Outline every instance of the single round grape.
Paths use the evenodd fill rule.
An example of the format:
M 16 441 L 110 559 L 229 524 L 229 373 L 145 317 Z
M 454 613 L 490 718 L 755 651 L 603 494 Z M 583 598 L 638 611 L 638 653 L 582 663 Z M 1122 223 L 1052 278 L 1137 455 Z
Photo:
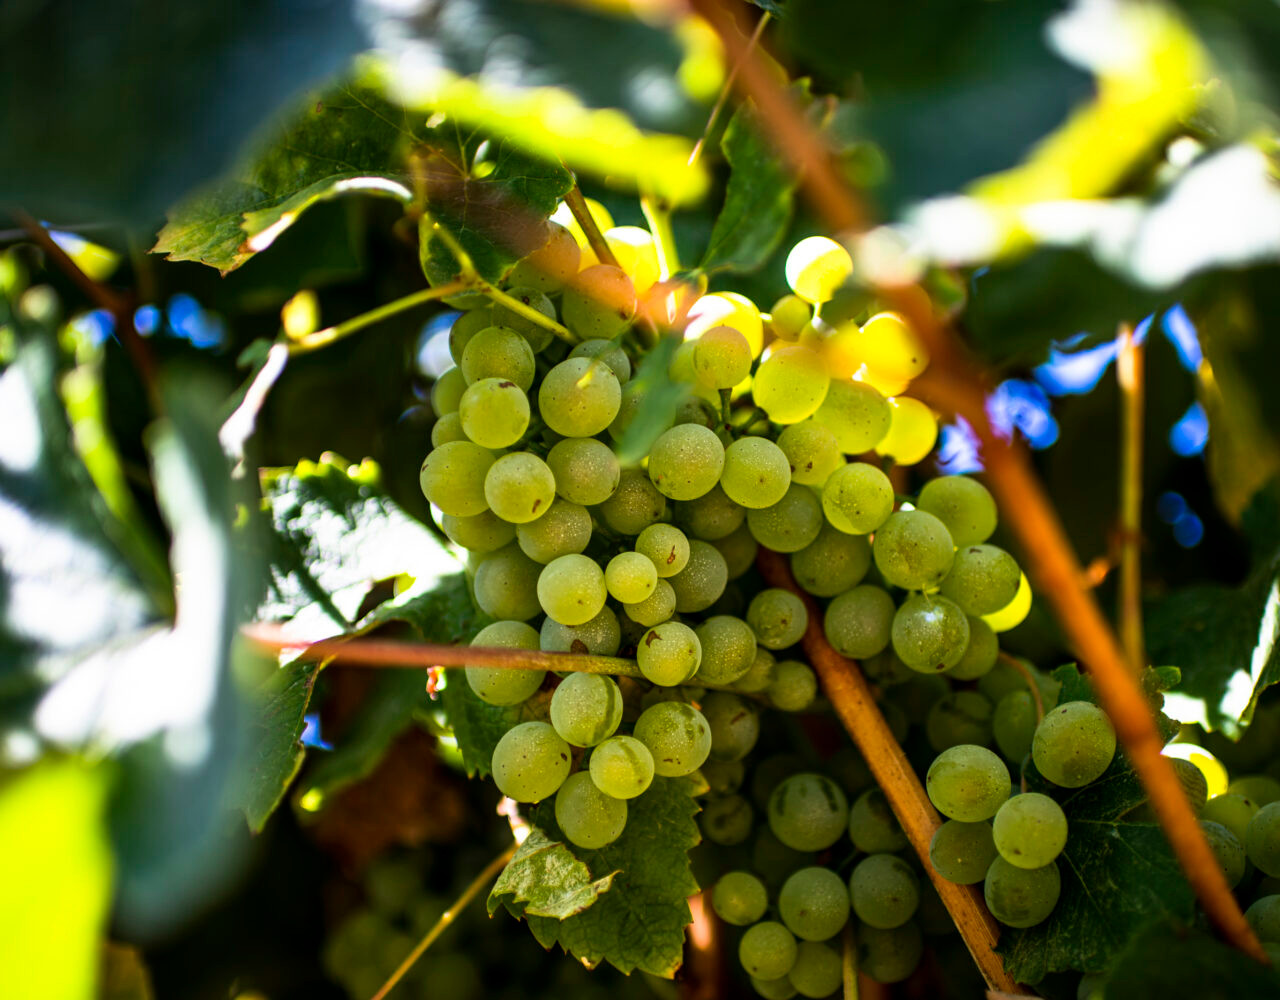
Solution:
M 682 530 L 668 524 L 653 524 L 643 530 L 636 539 L 635 551 L 647 557 L 655 567 L 658 577 L 667 578 L 679 573 L 688 563 L 690 551 L 689 540 Z
M 746 617 L 760 644 L 772 650 L 784 649 L 800 641 L 808 625 L 808 614 L 804 602 L 792 592 L 779 588 L 769 588 L 759 592 L 750 602 Z
M 420 486 L 427 500 L 445 513 L 457 517 L 475 516 L 489 509 L 484 490 L 485 477 L 496 458 L 492 452 L 470 441 L 457 441 L 440 445 L 427 455 L 420 469 Z
M 875 853 L 865 858 L 856 865 L 849 879 L 849 893 L 852 899 L 852 907 L 859 920 L 865 924 L 880 929 L 890 929 L 901 926 L 914 915 L 919 904 L 919 881 L 913 870 L 901 859 L 890 853 Z
M 579 772 L 569 776 L 557 792 L 554 805 L 556 823 L 570 842 L 585 849 L 599 849 L 615 841 L 621 834 L 626 825 L 628 809 L 625 801 L 610 796 L 599 790 L 588 772 Z
M 643 293 L 653 286 L 659 278 L 661 271 L 655 239 L 648 230 L 637 226 L 615 226 L 604 230 L 603 235 L 618 264 L 632 279 L 638 293 Z
M 482 330 L 494 327 L 492 306 L 487 303 L 461 313 L 451 326 L 448 339 L 450 355 L 455 365 L 461 370 L 461 362 L 466 347 L 472 338 Z
M 611 339 L 620 335 L 629 327 L 636 314 L 637 302 L 635 285 L 621 268 L 606 264 L 596 264 L 584 268 L 566 285 L 562 301 L 562 312 L 565 325 L 583 339 L 595 338 Z
M 526 394 L 533 385 L 535 371 L 534 352 L 526 339 L 514 331 L 498 326 L 491 326 L 477 332 L 466 344 L 459 367 L 469 385 L 491 378 L 513 382 Z
M 888 400 L 891 413 L 890 429 L 876 446 L 876 451 L 882 456 L 893 459 L 899 465 L 908 466 L 916 464 L 929 454 L 937 440 L 937 423 L 932 411 L 923 403 L 910 397 L 896 396 Z
M 805 548 L 816 540 L 824 524 L 821 503 L 811 489 L 793 483 L 779 502 L 768 507 L 747 511 L 747 522 L 750 533 L 760 545 L 778 552 L 793 553 Z
M 819 597 L 834 597 L 857 586 L 864 578 L 871 564 L 871 544 L 865 537 L 849 535 L 826 523 L 811 544 L 792 555 L 790 565 L 797 582 L 806 592 Z
M 773 921 L 763 921 L 750 926 L 739 943 L 739 960 L 749 975 L 756 979 L 769 980 L 785 977 L 794 965 L 797 954 L 797 943 L 792 933 L 781 924 Z
M 706 760 L 700 769 L 711 793 L 720 795 L 733 793 L 741 789 L 745 776 L 745 767 L 741 761 L 718 761 Z
M 630 359 L 621 345 L 617 340 L 599 339 L 580 341 L 569 353 L 570 358 L 583 357 L 594 358 L 608 365 L 621 384 L 625 385 L 631 377 L 632 371 Z
M 653 486 L 645 472 L 636 469 L 622 471 L 617 487 L 610 497 L 598 505 L 598 511 L 608 527 L 616 533 L 629 536 L 637 535 L 647 527 L 659 521 L 664 515 L 666 508 L 666 498 Z
M 842 789 L 827 776 L 810 773 L 800 773 L 787 778 L 776 787 L 769 798 L 768 815 L 770 828 L 782 843 L 796 850 L 811 851 L 825 850 L 837 841 L 845 831 L 849 807 Z
M 803 711 L 811 705 L 817 694 L 818 686 L 816 674 L 807 664 L 793 660 L 779 662 L 775 665 L 774 676 L 766 692 L 771 704 L 782 711 L 795 712 Z
M 999 642 L 991 628 L 981 618 L 968 616 L 969 641 L 961 660 L 948 672 L 951 678 L 957 680 L 973 680 L 983 676 L 995 666 L 999 655 Z
M 791 293 L 780 298 L 774 303 L 770 312 L 770 325 L 776 337 L 785 340 L 795 340 L 803 328 L 813 319 L 813 312 L 810 304 L 798 296 Z
M 755 403 L 767 413 L 771 421 L 780 424 L 794 424 L 815 414 L 827 396 L 830 380 L 822 355 L 810 348 L 798 345 L 787 345 L 774 350 L 757 368 L 752 385 L 752 395 Z
M 1034 926 L 1047 918 L 1057 903 L 1061 888 L 1060 874 L 1056 863 L 1052 862 L 1044 867 L 1028 869 L 1016 867 L 1001 857 L 997 857 L 992 863 L 984 882 L 984 897 L 988 908 L 996 919 L 1007 926 L 1021 928 Z
M 548 617 L 544 619 L 540 632 L 541 650 L 549 652 L 572 652 L 608 656 L 617 655 L 621 644 L 621 633 L 619 620 L 613 611 L 606 605 L 599 614 L 587 622 L 576 626 L 563 625 Z
M 724 874 L 717 881 L 712 892 L 712 906 L 719 917 L 727 923 L 737 926 L 745 926 L 756 922 L 764 915 L 768 904 L 768 896 L 765 884 L 756 876 L 746 871 L 732 871 Z
M 699 818 L 700 826 L 706 841 L 723 846 L 732 846 L 743 843 L 750 837 L 754 821 L 754 813 L 750 804 L 744 796 L 732 794 L 726 796 L 713 798 L 706 802 Z
M 901 315 L 891 312 L 883 312 L 871 317 L 861 328 L 860 347 L 864 362 L 869 369 L 897 378 L 910 380 L 922 373 L 929 363 L 929 353 L 924 343 Z
M 516 526 L 500 518 L 487 508 L 479 514 L 463 517 L 459 517 L 445 513 L 440 516 L 441 527 L 450 540 L 471 552 L 486 553 L 495 551 L 516 540 Z
M 555 497 L 544 514 L 534 521 L 517 525 L 516 534 L 520 548 L 534 561 L 545 564 L 562 555 L 582 552 L 591 540 L 592 532 L 591 517 L 585 507 Z
M 582 554 L 569 554 L 555 559 L 543 568 L 537 583 L 537 596 L 542 609 L 551 617 L 563 625 L 581 625 L 598 615 L 603 607 L 607 596 L 603 573 L 596 561 Z
M 589 506 L 601 503 L 608 499 L 618 489 L 621 473 L 617 458 L 608 446 L 593 438 L 568 438 L 553 445 L 546 458 L 547 465 L 553 473 L 559 495 L 569 502 Z
M 759 714 L 754 704 L 728 692 L 713 691 L 701 700 L 701 711 L 711 730 L 712 743 L 710 757 L 719 761 L 734 761 L 743 759 L 754 747 L 759 735 Z
M 707 541 L 713 541 L 729 536 L 745 522 L 746 509 L 730 499 L 719 485 L 705 495 L 694 500 L 678 504 L 676 508 L 676 518 L 691 538 Z
M 853 275 L 853 265 L 849 252 L 838 243 L 824 236 L 813 236 L 800 240 L 790 251 L 785 262 L 785 274 L 788 285 L 797 296 L 810 303 L 819 304 L 830 300 L 837 290 Z
M 1026 619 L 1032 604 L 1033 594 L 1025 573 L 1020 576 L 1017 594 L 1009 604 L 995 612 L 981 617 L 996 633 L 1008 631 L 1020 624 Z
M 840 953 L 828 945 L 815 941 L 801 941 L 798 945 L 796 961 L 787 977 L 791 984 L 800 995 L 807 998 L 821 998 L 829 996 L 839 989 L 842 981 L 843 968 Z
M 968 476 L 941 476 L 931 480 L 921 489 L 916 505 L 918 509 L 928 512 L 939 518 L 947 528 L 956 546 L 961 547 L 985 542 L 994 531 L 997 523 L 997 511 L 994 499 L 981 483 Z
M 874 981 L 885 984 L 900 982 L 910 976 L 919 964 L 923 951 L 923 942 L 920 930 L 914 922 L 907 922 L 899 927 L 885 930 L 859 923 L 855 932 L 858 955 L 858 968 Z
M 711 729 L 702 713 L 691 705 L 681 702 L 661 702 L 644 710 L 635 724 L 634 736 L 648 747 L 652 755 L 656 774 L 668 777 L 679 777 L 692 773 L 707 761 L 711 748 Z
M 723 557 L 715 547 L 699 539 L 690 543 L 690 556 L 685 568 L 668 580 L 676 599 L 676 610 L 682 613 L 689 613 L 702 611 L 711 606 L 723 594 L 728 578 L 728 568 Z
M 1030 693 L 1026 691 L 1014 691 L 1006 695 L 996 704 L 992 721 L 993 736 L 1000 751 L 1009 761 L 1018 764 L 1031 752 L 1032 742 L 1037 723 L 1035 704 Z
M 698 381 L 711 389 L 730 389 L 744 380 L 750 372 L 752 360 L 751 348 L 745 337 L 738 331 L 729 326 L 718 326 L 706 331 L 694 344 L 693 355 L 693 365 Z
M 1009 797 L 1011 789 L 1009 770 L 997 755 L 984 747 L 973 745 L 957 745 L 943 751 L 931 764 L 926 777 L 926 792 L 937 809 L 947 817 L 969 823 L 975 823 L 991 819 Z
M 492 667 L 466 666 L 467 683 L 479 698 L 489 704 L 503 706 L 520 704 L 538 690 L 545 676 L 545 671 Z M 470 641 L 472 646 L 485 646 L 532 651 L 538 649 L 538 633 L 524 621 L 498 621 L 484 628 Z
M 1246 841 L 1248 857 L 1258 869 L 1269 876 L 1280 877 L 1280 802 L 1273 802 L 1261 807 L 1249 822 L 1246 835 Z
M 839 531 L 853 535 L 865 535 L 876 531 L 892 516 L 895 499 L 893 487 L 888 478 L 882 471 L 867 463 L 854 462 L 841 466 L 827 480 L 822 491 L 822 509 L 828 521 Z
M 776 661 L 771 652 L 761 647 L 757 647 L 756 655 L 746 673 L 734 683 L 734 689 L 746 693 L 755 694 L 764 692 L 772 681 Z
M 842 878 L 830 869 L 818 866 L 808 866 L 793 872 L 785 881 L 778 895 L 778 910 L 782 921 L 795 936 L 805 941 L 824 941 L 838 934 L 848 920 L 850 909 L 850 894 Z
M 855 659 L 863 659 L 875 655 L 889 645 L 895 610 L 893 600 L 886 591 L 873 585 L 863 584 L 839 595 L 829 604 L 824 616 L 824 633 L 829 643 L 842 655 Z
M 516 545 L 512 544 L 484 557 L 476 568 L 473 584 L 475 599 L 482 611 L 495 619 L 525 621 L 541 612 L 536 593 L 537 583 L 542 567 L 526 556 Z
M 1245 912 L 1246 919 L 1262 942 L 1280 943 L 1280 895 L 1272 894 L 1257 898 Z
M 622 720 L 623 706 L 621 693 L 616 682 L 606 676 L 584 673 L 572 673 L 561 682 L 553 693 L 550 706 L 550 720 L 557 733 L 572 746 L 593 747 L 614 734 Z
M 458 413 L 452 412 L 439 417 L 433 425 L 431 432 L 431 443 L 433 448 L 452 441 L 469 440 L 462 428 L 461 419 Z
M 754 663 L 757 651 L 756 637 L 750 626 L 742 619 L 727 615 L 719 615 L 711 617 L 696 627 L 695 631 L 701 644 L 702 658 L 698 673 L 699 684 L 728 685 L 742 677 Z
M 844 379 L 833 379 L 828 392 L 820 407 L 813 413 L 813 420 L 832 432 L 842 452 L 849 455 L 860 454 L 877 447 L 885 438 L 891 426 L 892 409 L 889 401 L 873 386 Z
M 1016 595 L 1022 573 L 1015 560 L 1007 552 L 995 546 L 978 544 L 960 548 L 956 553 L 951 570 L 941 584 L 941 592 L 962 607 L 966 613 L 973 615 L 990 614 L 1006 606 Z
M 537 520 L 549 510 L 555 497 L 555 482 L 553 474 L 542 459 L 528 452 L 517 452 L 503 455 L 492 464 L 486 474 L 484 485 L 485 497 L 489 507 L 500 517 L 517 525 Z
M 938 673 L 956 666 L 963 657 L 970 639 L 968 619 L 963 611 L 954 603 L 944 597 L 916 594 L 904 601 L 895 614 L 892 625 L 891 638 L 894 650 L 907 666 L 921 673 Z
M 839 445 L 834 434 L 824 425 L 811 418 L 783 428 L 776 441 L 787 459 L 791 470 L 791 481 L 803 485 L 820 486 L 845 463 Z
M 993 836 L 996 847 L 1002 857 L 1011 864 L 1021 868 L 1041 868 L 1055 860 L 1066 845 L 1068 829 L 1067 819 L 1058 803 L 1048 796 L 1033 791 L 1012 796 L 1002 804 L 993 821 Z
M 670 619 L 676 608 L 676 595 L 668 580 L 659 579 L 652 593 L 644 600 L 635 604 L 623 604 L 625 614 L 635 623 L 646 628 L 658 625 Z
M 558 292 L 578 274 L 581 250 L 570 231 L 556 222 L 547 221 L 547 239 L 543 244 L 517 262 L 508 276 L 508 281 L 512 286 L 527 287 L 548 294 Z
M 861 793 L 854 801 L 849 811 L 847 823 L 847 832 L 856 849 L 868 853 L 885 853 L 901 850 L 909 844 L 881 788 L 873 787 Z
M 1116 733 L 1110 719 L 1102 709 L 1088 702 L 1072 701 L 1061 705 L 1047 713 L 1036 729 L 1033 739 L 1032 754 L 1035 766 L 1045 778 L 1058 785 L 1074 788 L 1086 785 L 1100 777 L 1110 765 L 1116 751 Z
M 739 331 L 749 343 L 753 357 L 759 356 L 763 347 L 763 322 L 759 311 L 753 302 L 745 296 L 732 292 L 720 292 L 703 295 L 690 308 L 685 333 L 686 341 L 696 341 L 707 331 L 717 326 L 728 326 Z
M 961 884 L 975 884 L 983 881 L 991 863 L 998 855 L 994 840 L 991 822 L 964 822 L 948 818 L 932 836 L 930 847 L 930 862 L 937 873 L 949 881 Z
M 624 799 L 634 798 L 648 789 L 654 777 L 654 764 L 651 754 L 645 745 L 633 737 L 622 735 L 615 735 L 600 743 L 591 753 L 589 771 L 592 779 L 601 791 L 615 798 Z
M 701 647 L 696 633 L 688 626 L 678 622 L 669 621 L 649 629 L 642 638 L 637 648 L 637 662 L 642 673 L 652 683 L 664 686 L 673 686 L 682 684 L 691 678 L 697 671 L 701 661 Z
M 751 569 L 755 564 L 760 546 L 745 524 L 726 537 L 709 543 L 721 554 L 725 561 L 729 580 L 737 579 Z
M 930 707 L 925 724 L 927 738 L 931 747 L 938 752 L 963 744 L 986 745 L 991 741 L 993 707 L 988 699 L 976 691 L 959 690 L 940 698 Z
M 653 593 L 658 580 L 657 572 L 651 560 L 636 552 L 624 552 L 612 558 L 605 569 L 605 583 L 610 595 L 615 599 L 626 604 L 640 603 Z
M 669 498 L 681 501 L 693 500 L 708 493 L 718 482 L 724 466 L 725 450 L 716 434 L 708 428 L 695 424 L 681 424 L 663 433 L 652 445 L 648 465 L 649 477 L 659 491 Z
M 1227 791 L 1244 795 L 1261 807 L 1280 800 L 1280 781 L 1267 775 L 1247 775 L 1231 780 Z
M 891 515 L 877 531 L 873 542 L 872 553 L 877 567 L 887 583 L 909 590 L 924 590 L 938 586 L 948 574 L 953 564 L 954 552 L 951 538 L 942 522 L 932 515 L 922 511 L 898 511 Z
M 766 1000 L 792 1000 L 798 992 L 787 975 L 773 980 L 763 980 L 752 977 L 748 977 L 751 984 L 757 995 Z
M 606 364 L 595 359 L 579 357 L 565 360 L 550 370 L 543 379 L 538 395 L 539 410 L 543 419 L 552 430 L 567 437 L 590 437 L 606 429 L 617 414 L 621 401 L 621 387 L 615 374 Z
M 725 451 L 725 463 L 720 482 L 721 487 L 729 499 L 743 507 L 755 509 L 768 507 L 780 501 L 785 494 L 790 483 L 790 467 L 785 455 L 776 444 L 762 437 L 743 437 L 732 443 Z
M 529 402 L 524 390 L 512 380 L 497 378 L 485 378 L 470 385 L 462 395 L 459 411 L 461 426 L 469 439 L 487 448 L 500 449 L 513 445 L 523 436 L 529 425 L 530 415 Z
M 1225 793 L 1208 799 L 1203 814 L 1203 819 L 1219 823 L 1227 828 L 1244 844 L 1247 840 L 1247 831 L 1249 823 L 1260 808 L 1245 796 L 1232 793 Z
M 516 725 L 502 736 L 495 747 L 491 764 L 493 780 L 500 791 L 506 796 L 519 802 L 538 802 L 554 794 L 568 777 L 571 766 L 570 748 L 549 723 L 532 721 Z
M 467 387 L 466 379 L 459 368 L 455 367 L 444 371 L 432 384 L 430 399 L 433 411 L 438 418 L 458 411 L 461 398 Z

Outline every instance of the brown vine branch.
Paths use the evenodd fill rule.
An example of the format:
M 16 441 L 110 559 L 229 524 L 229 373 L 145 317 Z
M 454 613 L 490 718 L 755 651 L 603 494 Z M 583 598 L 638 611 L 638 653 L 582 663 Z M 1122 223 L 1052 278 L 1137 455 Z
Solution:
M 564 200 L 584 234 L 599 262 L 617 267 L 618 262 L 592 215 L 579 186 L 575 184 L 565 196 Z
M 1121 396 L 1119 568 L 1117 618 L 1121 643 L 1131 668 L 1139 673 L 1146 665 L 1141 593 L 1141 514 L 1143 490 L 1144 378 L 1144 348 L 1136 339 L 1132 325 L 1122 324 L 1119 331 L 1116 373 Z

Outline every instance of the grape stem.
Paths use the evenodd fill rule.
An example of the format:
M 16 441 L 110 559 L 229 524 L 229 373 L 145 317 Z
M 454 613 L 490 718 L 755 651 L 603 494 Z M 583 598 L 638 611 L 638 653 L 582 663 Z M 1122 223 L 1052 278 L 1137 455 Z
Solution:
M 600 263 L 618 267 L 618 262 L 592 215 L 579 186 L 575 184 L 565 196 L 564 200 L 587 240 L 589 245 Z
M 502 305 L 526 319 L 546 329 L 571 346 L 578 344 L 578 338 L 564 326 L 552 318 L 546 316 L 531 306 L 508 294 L 485 280 L 475 277 L 471 282 L 471 287 L 481 292 L 491 300 Z
M 643 195 L 640 200 L 642 210 L 655 243 L 659 267 L 659 281 L 667 281 L 680 270 L 677 249 L 671 224 L 671 210 L 665 202 L 660 202 L 651 195 Z
M 1035 705 L 1037 727 L 1043 719 L 1044 715 L 1044 706 L 1040 689 L 1033 676 L 1022 661 L 1001 649 L 998 655 L 1000 660 L 1021 674 Z
M 852 922 L 847 922 L 843 928 L 842 939 L 842 1000 L 858 1000 L 859 995 L 856 947 L 853 933 Z
M 325 347 L 383 319 L 423 304 L 435 301 L 466 290 L 471 286 L 464 278 L 446 284 L 424 289 L 391 301 L 336 325 L 314 332 L 289 343 L 288 347 L 290 355 L 302 354 Z
M 1121 645 L 1132 669 L 1138 673 L 1147 665 L 1143 629 L 1141 590 L 1141 527 L 1144 402 L 1144 348 L 1136 339 L 1131 324 L 1121 324 L 1119 329 L 1116 374 L 1121 396 L 1119 565 L 1117 617 Z

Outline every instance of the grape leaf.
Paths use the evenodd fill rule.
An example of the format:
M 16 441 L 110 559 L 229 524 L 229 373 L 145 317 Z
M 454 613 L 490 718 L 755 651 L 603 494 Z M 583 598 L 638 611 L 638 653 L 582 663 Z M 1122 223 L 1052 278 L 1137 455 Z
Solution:
M 1198 1000 L 1238 1000 L 1242 998 L 1280 995 L 1280 978 L 1275 969 L 1268 969 L 1242 955 L 1239 951 L 1214 939 L 1204 931 L 1162 921 L 1146 929 L 1131 941 L 1108 974 L 1104 994 L 1105 1000 L 1168 1000 L 1172 997 L 1194 997 Z
M 563 920 L 582 912 L 594 903 L 598 897 L 609 889 L 617 872 L 612 872 L 594 881 L 586 864 L 576 858 L 565 844 L 551 840 L 543 830 L 534 828 L 521 845 L 492 888 L 487 905 L 491 916 L 503 904 L 516 916 L 537 916 Z

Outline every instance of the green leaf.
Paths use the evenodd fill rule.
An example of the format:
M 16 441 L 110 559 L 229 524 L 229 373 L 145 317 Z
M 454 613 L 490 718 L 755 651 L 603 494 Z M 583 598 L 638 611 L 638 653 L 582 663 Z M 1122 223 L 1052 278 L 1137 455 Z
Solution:
M 526 721 L 548 721 L 550 694 L 542 690 L 518 706 L 493 706 L 479 699 L 472 690 L 462 669 L 444 670 L 445 684 L 442 693 L 442 705 L 453 732 L 468 776 L 484 777 L 489 774 L 493 751 L 501 737 L 513 726 Z
M 1176 923 L 1160 922 L 1149 927 L 1131 941 L 1108 974 L 1104 994 L 1105 1000 L 1168 1000 L 1172 997 L 1186 997 L 1198 1000 L 1229 1000 L 1280 995 L 1280 975 L 1242 955 L 1238 950 L 1216 940 L 1204 931 Z
M 537 916 L 563 920 L 578 914 L 592 905 L 611 885 L 616 871 L 594 880 L 586 864 L 576 858 L 565 844 L 550 840 L 543 830 L 535 828 L 521 845 L 492 888 L 487 905 L 491 916 L 500 905 L 506 905 L 515 916 Z

